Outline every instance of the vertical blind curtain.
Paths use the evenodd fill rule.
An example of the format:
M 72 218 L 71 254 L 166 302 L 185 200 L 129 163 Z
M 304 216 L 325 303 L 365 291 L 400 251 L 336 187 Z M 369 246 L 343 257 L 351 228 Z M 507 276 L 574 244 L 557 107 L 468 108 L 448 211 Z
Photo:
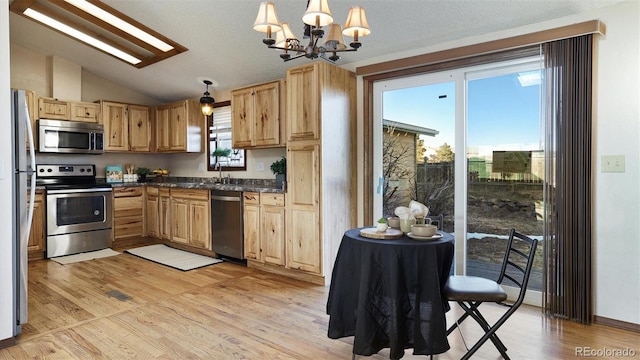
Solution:
M 589 324 L 592 317 L 592 279 L 591 222 L 591 192 L 592 106 L 592 56 L 593 34 L 545 43 L 542 47 L 545 65 L 544 76 L 546 136 L 546 158 L 545 192 L 547 208 L 547 221 L 545 227 L 545 276 L 543 304 L 546 314 Z

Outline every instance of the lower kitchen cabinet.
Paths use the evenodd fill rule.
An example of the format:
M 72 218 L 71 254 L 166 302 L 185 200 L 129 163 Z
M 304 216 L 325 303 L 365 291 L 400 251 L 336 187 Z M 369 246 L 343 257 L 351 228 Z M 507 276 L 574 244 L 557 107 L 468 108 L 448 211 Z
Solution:
M 283 266 L 285 262 L 285 194 L 243 192 L 244 211 L 245 258 L 262 263 Z
M 29 260 L 42 259 L 44 258 L 45 244 L 45 215 L 44 196 L 42 190 L 37 190 L 35 194 L 33 218 L 28 243 L 28 256 Z M 28 193 L 27 198 L 27 204 L 30 197 Z
M 136 237 L 142 237 L 144 234 L 144 211 L 145 207 L 144 197 L 145 187 L 141 186 L 134 186 L 130 187 L 117 187 L 113 189 L 114 203 L 113 228 L 114 238 L 114 242 L 124 239 Z
M 170 203 L 171 231 L 171 241 L 207 250 L 211 250 L 210 212 L 210 191 L 201 189 L 183 189 L 173 188 L 170 193 L 171 195 Z
M 159 236 L 161 239 L 170 240 L 171 238 L 171 221 L 170 210 L 171 212 L 170 203 L 170 189 L 161 187 L 158 192 L 159 202 L 158 216 L 159 232 Z
M 156 238 L 160 238 L 160 234 L 159 207 L 159 191 L 158 187 L 146 186 L 146 207 L 145 211 L 146 235 L 150 237 Z

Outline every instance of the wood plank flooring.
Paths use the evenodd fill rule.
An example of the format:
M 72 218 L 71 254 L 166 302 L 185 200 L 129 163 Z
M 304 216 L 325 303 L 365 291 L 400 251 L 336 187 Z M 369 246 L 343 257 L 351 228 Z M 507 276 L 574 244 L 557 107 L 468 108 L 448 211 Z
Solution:
M 45 260 L 31 261 L 29 271 L 29 323 L 24 326 L 17 345 L 0 351 L 0 359 L 300 359 L 351 359 L 352 338 L 333 340 L 327 337 L 328 317 L 325 312 L 328 288 L 250 269 L 230 262 L 226 262 L 187 272 L 176 270 L 127 254 L 67 265 Z M 576 359 L 576 347 L 589 347 L 593 349 L 633 349 L 635 357 L 607 357 L 612 358 L 640 358 L 640 334 L 599 325 L 586 326 L 566 321 L 544 318 L 537 308 L 523 306 L 498 332 L 513 359 Z M 459 359 L 466 350 L 457 331 L 449 336 L 452 349 L 434 359 Z M 473 359 L 501 359 L 491 343 L 486 343 Z M 469 345 L 481 335 L 480 330 L 467 320 L 462 329 Z M 484 311 L 491 319 L 499 316 L 502 307 L 488 305 Z M 115 290 L 132 297 L 125 302 L 106 294 Z M 382 350 L 379 354 L 369 357 L 357 356 L 358 359 L 388 359 L 388 350 Z M 413 356 L 408 348 L 404 359 L 427 359 L 427 356 Z M 455 305 L 450 313 L 449 322 L 460 312 Z

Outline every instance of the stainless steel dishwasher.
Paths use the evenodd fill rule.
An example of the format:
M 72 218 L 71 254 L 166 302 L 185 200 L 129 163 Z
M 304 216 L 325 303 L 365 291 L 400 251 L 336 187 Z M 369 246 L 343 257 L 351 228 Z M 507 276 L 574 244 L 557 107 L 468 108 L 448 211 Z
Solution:
M 212 190 L 211 197 L 211 227 L 212 249 L 216 254 L 237 259 L 244 259 L 243 217 L 242 192 L 236 191 Z

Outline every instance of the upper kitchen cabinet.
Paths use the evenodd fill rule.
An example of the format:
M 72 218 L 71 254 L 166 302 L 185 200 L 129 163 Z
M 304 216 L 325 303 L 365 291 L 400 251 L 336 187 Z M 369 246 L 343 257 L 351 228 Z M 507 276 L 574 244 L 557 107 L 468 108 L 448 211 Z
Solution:
M 320 138 L 319 126 L 319 122 L 322 115 L 320 112 L 320 89 L 322 82 L 323 69 L 327 68 L 324 63 L 316 62 L 305 65 L 287 70 L 287 117 L 288 121 L 287 132 L 287 140 L 316 140 Z
M 234 90 L 231 93 L 232 123 L 232 143 L 234 148 L 258 148 L 283 147 L 287 144 L 284 140 L 285 121 L 283 117 L 285 110 L 285 80 L 281 80 Z
M 190 100 L 184 100 L 156 107 L 156 151 L 161 152 L 202 152 L 204 149 L 204 140 L 203 136 L 204 132 L 205 116 L 202 114 L 200 105 L 198 101 Z
M 130 150 L 136 152 L 151 152 L 152 132 L 152 122 L 150 118 L 151 112 L 148 106 L 132 105 L 128 105 L 129 127 L 129 142 Z
M 152 132 L 149 107 L 144 106 L 105 101 L 100 101 L 100 107 L 101 111 L 100 122 L 104 126 L 105 140 L 104 146 L 106 152 L 120 152 L 124 151 L 141 152 L 149 152 L 151 149 Z
M 310 275 L 308 280 L 324 284 L 330 279 L 332 268 L 344 231 L 354 227 L 356 222 L 356 202 L 355 135 L 356 131 L 355 76 L 352 72 L 324 62 L 316 62 L 289 69 L 287 73 L 287 129 L 288 135 L 287 148 L 286 245 L 286 268 Z
M 96 103 L 78 102 L 70 102 L 70 120 L 95 123 L 99 122 L 100 104 Z
M 40 97 L 38 100 L 38 118 L 79 121 L 95 123 L 99 122 L 100 104 L 94 103 L 68 101 L 51 98 Z
M 66 120 L 70 120 L 71 109 L 70 102 L 51 98 L 40 97 L 38 100 L 38 118 L 51 119 Z

